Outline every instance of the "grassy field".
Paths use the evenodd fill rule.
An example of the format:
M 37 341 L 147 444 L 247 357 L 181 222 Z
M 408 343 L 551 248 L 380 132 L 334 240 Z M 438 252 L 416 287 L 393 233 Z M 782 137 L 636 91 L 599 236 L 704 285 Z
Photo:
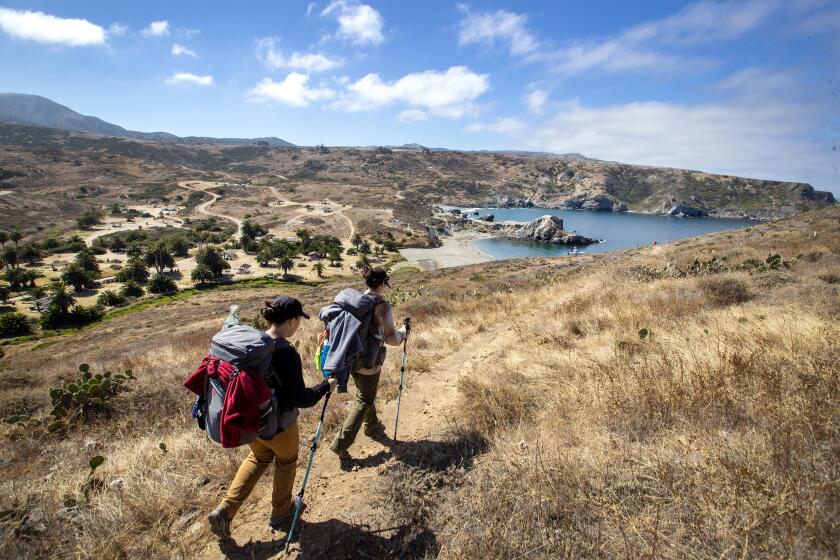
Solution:
M 620 253 L 556 259 L 528 259 L 399 276 L 390 295 L 398 317 L 412 315 L 415 327 L 409 347 L 409 383 L 404 442 L 384 450 L 364 442 L 359 470 L 343 473 L 330 463 L 320 463 L 299 551 L 300 558 L 547 558 L 572 557 L 759 558 L 830 558 L 838 556 L 840 413 L 840 210 L 834 208 L 764 225 Z M 212 291 L 163 305 L 135 310 L 38 349 L 35 342 L 8 346 L 0 363 L 0 434 L 6 442 L 0 451 L 0 540 L 8 557 L 109 558 L 284 557 L 263 524 L 270 482 L 263 480 L 234 531 L 238 545 L 220 550 L 208 533 L 203 518 L 227 487 L 244 450 L 225 451 L 207 444 L 189 417 L 190 398 L 180 384 L 201 357 L 231 303 L 239 303 L 246 317 L 279 288 L 262 286 L 231 291 Z M 111 415 L 93 415 L 67 433 L 46 434 L 51 407 L 47 389 L 71 378 L 82 361 L 95 371 L 132 369 L 138 380 L 115 399 Z M 343 282 L 302 288 L 297 294 L 311 311 L 326 303 Z M 391 352 L 379 401 L 391 410 L 399 352 Z M 310 356 L 319 324 L 311 320 L 295 338 L 303 356 Z M 327 418 L 326 439 L 333 437 L 350 396 L 340 395 Z M 302 434 L 311 433 L 318 411 L 306 410 L 302 417 Z M 87 461 L 98 454 L 106 459 L 91 477 Z M 349 509 L 347 499 L 362 500 L 368 509 Z M 66 510 L 62 503 L 72 496 L 80 506 Z M 307 377 L 317 378 L 306 358 Z M 301 462 L 309 443 L 302 437 Z

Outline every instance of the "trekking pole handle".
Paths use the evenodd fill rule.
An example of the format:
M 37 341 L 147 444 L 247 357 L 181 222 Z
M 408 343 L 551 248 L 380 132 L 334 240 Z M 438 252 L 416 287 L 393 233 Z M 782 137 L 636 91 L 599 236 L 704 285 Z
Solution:
M 406 317 L 403 322 L 403 326 L 405 327 L 406 333 L 406 338 L 410 332 L 411 328 L 411 319 L 410 317 Z

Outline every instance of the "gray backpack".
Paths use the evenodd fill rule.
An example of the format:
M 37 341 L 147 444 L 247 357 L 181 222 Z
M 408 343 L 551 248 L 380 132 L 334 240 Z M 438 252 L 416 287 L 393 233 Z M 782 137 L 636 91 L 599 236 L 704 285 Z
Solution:
M 247 370 L 257 373 L 263 377 L 271 388 L 272 398 L 259 405 L 260 416 L 259 423 L 260 428 L 257 434 L 242 432 L 240 444 L 249 443 L 257 438 L 270 439 L 276 434 L 280 425 L 280 412 L 274 387 L 281 386 L 271 365 L 273 355 L 276 350 L 290 345 L 286 340 L 276 340 L 264 332 L 246 325 L 233 325 L 218 332 L 211 340 L 210 355 L 227 362 L 239 370 Z M 204 410 L 205 428 L 211 440 L 221 444 L 220 429 L 225 392 L 225 388 L 218 379 L 208 377 L 204 395 Z

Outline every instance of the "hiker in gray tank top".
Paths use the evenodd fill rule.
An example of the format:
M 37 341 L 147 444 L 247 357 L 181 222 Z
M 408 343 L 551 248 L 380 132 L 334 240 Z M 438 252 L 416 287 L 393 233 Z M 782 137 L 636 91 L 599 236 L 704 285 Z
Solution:
M 374 366 L 369 368 L 361 367 L 350 373 L 357 388 L 355 403 L 330 447 L 343 461 L 351 458 L 348 450 L 354 441 L 360 429 L 364 423 L 364 433 L 369 437 L 375 437 L 379 434 L 384 434 L 384 426 L 377 417 L 375 402 L 385 351 L 384 345 L 398 346 L 404 341 L 407 335 L 404 327 L 398 329 L 395 324 L 391 305 L 384 299 L 383 295 L 386 287 L 390 288 L 389 277 L 384 269 L 378 267 L 365 272 L 365 281 L 368 289 L 365 293 L 374 296 L 378 301 L 374 309 L 374 315 L 371 328 L 378 330 L 380 343 L 380 353 Z

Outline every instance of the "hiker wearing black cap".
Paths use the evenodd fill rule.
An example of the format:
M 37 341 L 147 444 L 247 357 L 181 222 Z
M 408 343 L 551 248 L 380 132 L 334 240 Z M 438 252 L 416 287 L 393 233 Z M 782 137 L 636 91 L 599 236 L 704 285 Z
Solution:
M 375 402 L 383 360 L 379 359 L 374 367 L 356 369 L 351 374 L 357 389 L 356 400 L 341 429 L 331 444 L 330 449 L 342 459 L 350 459 L 348 451 L 363 423 L 365 436 L 373 437 L 384 432 L 384 426 L 377 417 Z M 364 278 L 368 288 L 365 294 L 372 296 L 377 300 L 371 327 L 378 330 L 380 343 L 398 347 L 407 336 L 405 325 L 398 329 L 394 321 L 391 305 L 384 299 L 383 295 L 386 287 L 390 288 L 389 277 L 384 269 L 378 267 L 365 272 Z M 382 347 L 379 352 L 385 352 Z
M 290 521 L 294 511 L 292 495 L 299 449 L 298 408 L 312 407 L 334 388 L 336 381 L 331 377 L 312 387 L 307 388 L 304 383 L 300 356 L 294 346 L 286 341 L 298 330 L 302 318 L 310 319 L 304 311 L 301 302 L 291 296 L 279 296 L 271 302 L 266 302 L 260 314 L 271 325 L 265 332 L 278 342 L 271 361 L 274 374 L 269 383 L 271 390 L 276 393 L 278 402 L 279 424 L 278 432 L 270 439 L 258 438 L 249 444 L 250 452 L 240 466 L 221 503 L 209 516 L 210 527 L 219 537 L 230 537 L 230 522 L 265 470 L 274 462 L 275 466 L 272 499 L 272 507 L 269 524 L 273 530 Z

